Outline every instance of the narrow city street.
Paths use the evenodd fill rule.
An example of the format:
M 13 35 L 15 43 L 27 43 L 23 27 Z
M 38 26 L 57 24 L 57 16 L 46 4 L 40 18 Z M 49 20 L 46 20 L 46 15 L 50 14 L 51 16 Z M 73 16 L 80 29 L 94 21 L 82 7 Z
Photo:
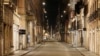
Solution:
M 23 56 L 83 56 L 81 53 L 74 48 L 67 46 L 66 46 L 63 44 L 59 42 L 47 42 L 41 46 L 37 49 Z
M 0 56 L 100 56 L 100 0 L 0 0 Z
M 64 43 L 64 42 L 50 41 L 48 42 L 43 43 L 39 46 L 37 46 L 39 47 L 35 49 L 31 49 L 31 51 L 27 50 L 30 51 L 25 53 L 21 55 L 19 55 L 20 56 L 97 56 L 97 55 L 89 51 L 84 48 L 80 47 L 74 48 L 76 47 L 72 47 L 72 45 Z M 18 56 L 18 55 L 11 55 L 14 56 Z M 18 53 L 17 52 L 17 54 L 18 54 Z

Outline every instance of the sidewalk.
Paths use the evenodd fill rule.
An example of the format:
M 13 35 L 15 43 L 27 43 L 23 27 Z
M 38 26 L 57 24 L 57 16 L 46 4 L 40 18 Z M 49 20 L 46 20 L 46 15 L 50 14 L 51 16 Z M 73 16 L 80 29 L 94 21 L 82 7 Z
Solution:
M 62 51 L 62 55 L 65 55 L 63 54 L 63 51 L 65 52 L 66 55 L 68 55 L 69 54 L 69 56 L 73 56 L 73 54 L 75 55 L 76 54 L 76 56 L 79 54 L 82 54 L 80 56 L 100 56 L 95 54 L 95 53 L 91 52 L 84 48 L 84 47 L 74 47 L 71 44 L 63 43 L 60 42 L 60 43 L 56 43 L 54 42 L 54 43 L 53 42 L 46 44 L 46 46 L 43 45 L 42 47 L 44 47 L 44 48 L 42 48 L 42 49 L 40 47 L 43 44 L 38 44 L 33 47 L 30 47 L 24 50 L 15 51 L 13 55 L 9 55 L 9 56 L 23 56 L 27 54 L 33 55 L 33 51 L 36 51 L 37 48 L 40 48 L 41 49 L 39 52 L 40 53 L 36 52 L 37 55 L 42 55 L 43 54 L 43 55 L 49 55 L 48 53 L 53 53 L 52 55 L 55 54 L 57 55 L 56 53 L 57 53 L 57 51 L 59 50 L 59 52 L 58 52 L 60 55 L 61 51 Z M 50 52 L 50 50 L 54 52 Z M 44 53 L 47 52 L 47 54 Z M 59 48 L 61 48 L 60 50 Z M 66 47 L 64 48 L 64 47 Z M 56 51 L 56 50 L 58 50 Z M 64 50 L 62 51 L 62 50 Z M 55 51 L 55 52 L 54 51 Z M 66 51 L 66 52 L 65 52 Z M 59 52 L 60 52 L 60 53 Z
M 64 43 L 62 44 L 66 45 L 66 47 L 74 48 L 80 53 L 81 53 L 82 56 L 100 56 L 92 52 L 87 50 L 86 48 L 82 47 L 74 47 L 70 44 Z
M 84 56 L 100 56 L 96 54 L 90 51 L 89 51 L 86 49 L 82 47 L 77 47 L 79 48 L 75 48 Z
M 8 55 L 9 56 L 22 56 L 38 48 L 42 45 L 40 44 L 36 44 L 35 46 L 27 48 L 23 50 L 20 50 L 16 51 L 12 54 Z

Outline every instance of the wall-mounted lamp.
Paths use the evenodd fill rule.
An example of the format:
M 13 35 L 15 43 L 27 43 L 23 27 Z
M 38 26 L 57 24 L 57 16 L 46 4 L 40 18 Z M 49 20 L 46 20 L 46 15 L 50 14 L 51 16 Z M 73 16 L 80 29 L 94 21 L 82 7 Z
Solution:
M 44 13 L 47 13 L 47 11 L 44 11 Z
M 71 6 L 70 2 L 69 4 L 68 2 L 68 6 Z
M 66 13 L 65 9 L 63 12 L 64 13 Z
M 42 5 L 46 5 L 45 1 L 44 3 L 43 1 Z
M 61 15 L 61 19 L 63 16 L 64 15 Z
M 47 18 L 47 16 L 44 17 Z
M 43 8 L 43 12 L 46 13 L 48 12 L 44 9 L 46 8 Z

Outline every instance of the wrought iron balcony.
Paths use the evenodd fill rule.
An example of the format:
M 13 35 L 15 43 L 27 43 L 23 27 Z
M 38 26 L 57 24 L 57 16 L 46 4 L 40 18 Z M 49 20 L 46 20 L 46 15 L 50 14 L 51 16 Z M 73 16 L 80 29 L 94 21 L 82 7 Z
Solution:
M 8 4 L 6 5 L 10 4 L 11 0 L 4 0 L 4 4 Z
M 4 4 L 9 5 L 13 3 L 15 5 L 17 5 L 17 0 L 4 0 L 3 4 L 4 2 Z

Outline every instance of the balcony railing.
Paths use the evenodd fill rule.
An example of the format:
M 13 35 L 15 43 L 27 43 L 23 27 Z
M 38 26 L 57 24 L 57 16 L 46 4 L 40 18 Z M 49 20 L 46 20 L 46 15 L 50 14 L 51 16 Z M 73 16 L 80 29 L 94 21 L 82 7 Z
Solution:
M 12 0 L 4 0 L 4 4 L 10 4 L 10 1 Z

